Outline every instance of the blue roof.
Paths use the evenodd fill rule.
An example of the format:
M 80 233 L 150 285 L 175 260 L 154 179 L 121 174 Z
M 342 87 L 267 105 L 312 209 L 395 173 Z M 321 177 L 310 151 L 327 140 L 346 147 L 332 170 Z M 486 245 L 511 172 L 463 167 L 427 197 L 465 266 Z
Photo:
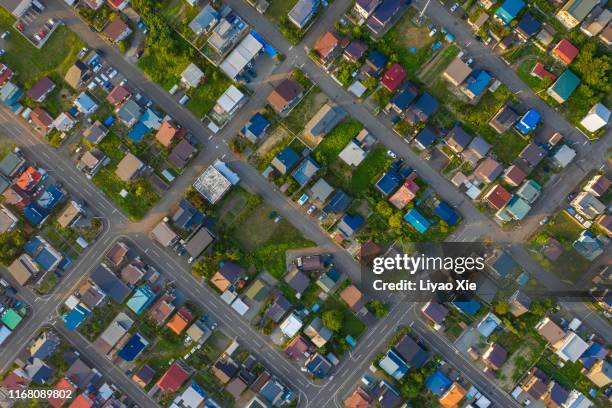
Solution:
M 508 253 L 504 251 L 495 261 L 492 266 L 495 270 L 500 276 L 505 277 L 519 269 L 518 264 L 514 260 Z
M 299 159 L 299 156 L 291 147 L 287 147 L 276 155 L 276 159 L 278 159 L 288 169 L 294 166 Z
M 142 286 L 137 288 L 135 292 L 129 300 L 128 299 L 127 305 L 136 315 L 140 315 L 155 299 L 155 295 L 148 286 Z
M 85 111 L 88 111 L 92 109 L 96 106 L 96 104 L 92 98 L 84 92 L 79 95 L 80 96 L 76 99 L 75 103 L 77 103 L 81 106 L 82 106 Z
M 386 173 L 380 178 L 376 184 L 376 187 L 385 195 L 392 193 L 403 181 L 404 177 L 401 171 L 401 162 L 398 161 L 391 164 Z
M 525 13 L 525 14 L 521 19 L 518 24 L 518 28 L 524 32 L 528 36 L 532 36 L 536 34 L 540 29 L 541 23 L 537 20 L 529 13 Z
M 580 358 L 580 360 L 585 368 L 589 369 L 596 363 L 601 360 L 605 359 L 608 353 L 607 348 L 599 343 L 593 342 L 585 352 L 584 352 Z
M 133 127 L 128 133 L 128 137 L 134 141 L 134 142 L 138 142 L 142 140 L 144 137 L 150 130 L 146 125 L 141 122 L 137 122 Z
M 437 138 L 438 137 L 434 131 L 429 127 L 425 127 L 418 133 L 415 139 L 425 148 L 427 148 L 431 146 Z
M 473 73 L 471 77 L 470 84 L 468 87 L 469 91 L 476 96 L 481 95 L 486 89 L 493 77 L 487 72 L 483 70 L 478 71 Z
M 425 233 L 430 226 L 431 225 L 430 221 L 425 218 L 417 209 L 413 208 L 408 211 L 404 217 L 404 220 L 408 223 L 421 234 Z
M 306 365 L 307 370 L 317 378 L 324 378 L 328 374 L 331 369 L 331 364 L 321 355 L 317 354 L 316 356 L 309 361 Z
M 367 61 L 372 65 L 378 69 L 383 69 L 386 65 L 387 61 L 387 57 L 375 50 L 370 53 L 367 58 Z
M 352 200 L 352 198 L 341 190 L 336 190 L 329 202 L 322 211 L 328 214 L 333 213 L 340 213 L 346 210 Z
M 426 379 L 425 383 L 427 388 L 434 394 L 439 397 L 445 393 L 451 385 L 452 381 L 443 374 L 440 370 L 436 370 Z
M 270 123 L 261 113 L 257 112 L 251 117 L 249 121 L 242 130 L 242 133 L 247 136 L 252 135 L 256 139 L 260 138 L 263 134 L 266 129 L 270 124 Z
M 24 245 L 24 250 L 28 255 L 33 256 L 38 250 L 42 243 L 40 239 L 38 237 L 34 237 Z
M 418 94 L 418 92 L 415 87 L 410 86 L 406 86 L 391 99 L 391 103 L 398 107 L 399 109 L 403 110 L 407 108 L 414 100 Z
M 345 214 L 342 219 L 338 227 L 339 231 L 347 238 L 353 235 L 354 232 L 360 228 L 363 224 L 365 220 L 361 215 L 356 215 L 352 216 L 348 214 Z
M 415 107 L 423 111 L 426 115 L 430 116 L 435 113 L 439 106 L 439 102 L 432 95 L 427 92 L 424 92 L 415 104 Z
M 261 44 L 263 45 L 264 49 L 264 51 L 268 56 L 273 57 L 277 55 L 277 52 L 275 48 L 270 44 L 258 33 L 254 30 L 251 30 L 250 34 Z
M 295 180 L 302 186 L 306 184 L 320 168 L 317 162 L 309 156 L 296 168 L 292 175 Z
M 524 134 L 527 134 L 534 130 L 535 130 L 541 119 L 541 115 L 538 111 L 534 109 L 529 109 L 523 116 L 516 124 L 515 126 L 518 131 Z
M 90 313 L 90 312 L 79 304 L 62 317 L 63 319 L 65 327 L 70 330 L 74 330 L 80 326 Z
M 140 121 L 146 127 L 150 130 L 155 130 L 160 128 L 162 121 L 162 119 L 158 113 L 149 107 L 143 114 Z
M 32 380 L 35 382 L 40 383 L 44 383 L 50 379 L 54 372 L 53 368 L 45 364 L 40 367 L 37 372 L 33 375 Z
M 495 330 L 499 325 L 501 321 L 498 317 L 491 313 L 488 313 L 485 317 L 477 326 L 479 332 L 485 337 L 489 337 Z
M 136 333 L 131 337 L 125 345 L 118 353 L 119 357 L 127 361 L 133 361 L 142 351 L 146 347 L 148 343 L 139 335 L 141 334 Z
M 24 215 L 27 220 L 33 225 L 39 225 L 44 220 L 47 215 L 46 213 L 32 204 L 30 204 L 24 208 Z
M 454 306 L 466 315 L 473 316 L 480 310 L 481 306 L 480 302 L 472 299 L 470 300 L 458 300 L 451 302 Z
M 387 352 L 384 358 L 379 362 L 379 366 L 388 374 L 394 378 L 399 380 L 408 372 L 409 368 L 406 362 L 392 349 L 387 351 Z
M 450 226 L 455 225 L 458 221 L 460 217 L 454 209 L 442 200 L 434 210 L 437 215 Z
M 524 2 L 521 0 L 506 0 L 497 10 L 495 14 L 498 18 L 502 20 L 505 24 L 509 24 L 518 14 L 525 6 Z
M 56 185 L 50 185 L 46 190 L 41 196 L 38 200 L 38 205 L 44 209 L 51 209 L 55 207 L 64 196 L 64 194 Z
M 173 222 L 178 228 L 185 229 L 189 229 L 192 227 L 202 224 L 204 220 L 204 215 L 189 202 L 185 198 L 181 198 L 179 205 L 180 210 L 173 216 Z
M 48 271 L 56 264 L 59 259 L 51 252 L 47 249 L 43 247 L 37 254 L 34 259 L 40 267 L 46 271 Z

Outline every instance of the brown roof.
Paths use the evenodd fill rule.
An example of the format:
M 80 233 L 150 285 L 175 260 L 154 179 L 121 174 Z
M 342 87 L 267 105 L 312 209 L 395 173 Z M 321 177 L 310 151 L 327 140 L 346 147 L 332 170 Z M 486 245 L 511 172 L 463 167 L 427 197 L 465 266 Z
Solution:
M 549 237 L 547 243 L 542 246 L 542 253 L 545 257 L 554 262 L 560 257 L 563 252 L 563 248 L 559 241 L 553 237 Z
M 74 201 L 69 201 L 65 208 L 60 214 L 57 219 L 58 224 L 63 228 L 68 227 L 81 213 L 80 208 L 76 205 L 75 205 Z
M 505 206 L 512 197 L 512 194 L 507 191 L 504 187 L 498 184 L 493 187 L 484 197 L 483 200 L 495 210 L 499 210 Z
M 184 137 L 172 150 L 169 156 L 168 155 L 168 160 L 178 168 L 183 168 L 185 165 L 196 151 L 196 148 Z M 182 127 L 176 137 L 178 138 L 183 129 Z
M 353 310 L 359 310 L 363 307 L 364 301 L 363 295 L 359 289 L 355 285 L 350 285 L 341 292 L 340 295 L 341 299 Z
M 605 231 L 608 235 L 612 235 L 612 215 L 605 214 L 601 214 L 597 219 L 597 225 Z
M 416 197 L 416 193 L 418 192 L 420 188 L 414 180 L 408 179 L 402 185 L 389 199 L 389 202 L 397 208 L 401 210 L 411 201 Z
M 511 165 L 511 166 L 507 168 L 505 172 L 503 177 L 506 182 L 515 186 L 517 186 L 521 184 L 528 175 L 519 167 L 515 165 Z
M 366 408 L 370 407 L 370 403 L 372 402 L 372 398 L 368 395 L 366 391 L 359 387 L 357 387 L 354 391 L 344 402 L 345 408 Z
M 34 84 L 26 93 L 29 97 L 35 101 L 38 101 L 55 87 L 54 82 L 48 77 L 43 77 Z
M 46 133 L 51 126 L 53 122 L 53 118 L 43 109 L 39 107 L 37 107 L 32 110 L 31 117 L 32 120 L 36 125 L 38 127 Z
M 176 135 L 178 131 L 178 127 L 174 125 L 168 121 L 164 121 L 161 126 L 157 132 L 155 137 L 162 145 L 166 147 L 170 146 Z
M 118 242 L 106 253 L 105 257 L 111 264 L 111 266 L 116 267 L 120 265 L 124 260 L 128 253 L 129 249 L 125 243 Z
M 555 323 L 547 317 L 540 321 L 536 327 L 536 329 L 540 335 L 544 337 L 549 343 L 553 344 L 557 342 L 562 339 L 565 335 L 564 331 Z
M 333 32 L 328 31 L 318 39 L 313 48 L 318 54 L 321 58 L 325 59 L 334 49 L 339 44 L 339 40 Z
M 605 175 L 598 175 L 592 178 L 589 183 L 588 182 L 590 191 L 598 196 L 603 195 L 608 189 L 612 183 Z
M 111 104 L 117 106 L 121 104 L 131 96 L 131 90 L 125 85 L 118 85 L 107 95 L 106 100 Z
M 129 284 L 136 285 L 144 275 L 143 266 L 145 265 L 137 261 L 133 261 L 121 269 L 121 279 L 125 282 Z
M 116 41 L 126 29 L 129 29 L 128 25 L 120 18 L 117 18 L 107 24 L 103 31 L 106 37 L 111 41 Z
M 166 293 L 159 299 L 154 303 L 149 312 L 153 320 L 155 320 L 158 324 L 162 324 L 170 315 L 174 311 L 175 307 L 172 303 L 174 299 L 174 296 L 168 293 Z
M 491 182 L 495 180 L 502 172 L 503 168 L 500 163 L 491 158 L 486 158 L 476 169 L 474 172 L 475 175 L 481 179 L 487 182 Z
M 119 163 L 114 173 L 123 181 L 129 182 L 136 174 L 144 165 L 140 159 L 139 159 L 131 153 L 127 153 L 124 157 Z
M 268 103 L 276 110 L 280 112 L 284 110 L 288 105 L 296 99 L 303 90 L 302 86 L 296 81 L 292 79 L 286 79 L 278 85 L 267 98 Z

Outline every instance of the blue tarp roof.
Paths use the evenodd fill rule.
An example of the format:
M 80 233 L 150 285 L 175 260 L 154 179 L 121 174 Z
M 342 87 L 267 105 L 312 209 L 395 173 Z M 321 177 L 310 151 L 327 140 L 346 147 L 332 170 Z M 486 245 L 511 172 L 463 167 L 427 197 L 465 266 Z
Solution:
M 275 48 L 273 47 L 267 42 L 265 40 L 261 35 L 254 30 L 252 30 L 250 34 L 261 44 L 263 45 L 264 52 L 269 56 L 272 57 L 276 56 L 277 52 Z
M 525 3 L 521 0 L 506 0 L 497 10 L 495 14 L 498 18 L 502 20 L 505 24 L 509 24 L 518 14 L 524 7 Z
M 541 23 L 537 20 L 529 13 L 525 13 L 525 14 L 521 19 L 518 24 L 518 26 L 526 35 L 531 36 L 535 35 L 539 31 L 541 27 Z
M 144 137 L 150 130 L 148 127 L 141 122 L 137 122 L 133 127 L 128 133 L 128 137 L 134 141 L 134 142 L 138 142 L 142 140 Z
M 455 225 L 458 221 L 460 217 L 454 209 L 442 200 L 434 210 L 437 215 L 450 226 Z
M 65 327 L 70 330 L 74 330 L 78 328 L 87 317 L 91 313 L 79 304 L 62 317 L 63 319 Z
M 480 70 L 472 74 L 472 79 L 469 86 L 468 85 L 468 89 L 473 95 L 477 96 L 481 95 L 486 89 L 493 77 L 487 72 L 483 70 Z
M 346 210 L 352 200 L 352 198 L 341 190 L 336 190 L 329 202 L 322 211 L 328 214 L 333 213 L 340 213 Z
M 38 200 L 38 204 L 45 209 L 51 209 L 55 207 L 60 200 L 64 197 L 64 193 L 55 185 L 50 185 L 46 190 L 41 196 Z
M 125 345 L 118 353 L 119 357 L 127 361 L 133 361 L 138 355 L 145 348 L 148 343 L 137 333 L 131 337 Z
M 451 385 L 452 381 L 443 374 L 440 370 L 436 370 L 426 379 L 425 383 L 427 388 L 434 394 L 439 397 L 445 393 Z
M 480 302 L 472 299 L 470 300 L 457 300 L 452 302 L 453 305 L 462 312 L 469 316 L 473 316 L 480 310 L 481 306 Z
M 527 134 L 534 130 L 535 130 L 541 119 L 541 115 L 538 111 L 534 109 L 529 109 L 523 116 L 516 124 L 515 126 L 518 131 L 524 134 Z
M 35 225 L 39 225 L 45 218 L 47 214 L 43 211 L 32 204 L 30 204 L 24 208 L 24 216 L 31 224 Z
M 426 115 L 430 116 L 439 108 L 439 103 L 436 98 L 431 95 L 428 92 L 424 92 L 422 96 L 419 98 L 415 104 L 415 106 L 426 114 Z
M 400 168 L 402 164 L 399 160 L 393 163 L 392 163 L 384 175 L 380 178 L 376 184 L 376 187 L 385 195 L 392 193 L 402 182 L 404 178 Z
M 404 220 L 407 222 L 421 234 L 425 233 L 431 224 L 417 209 L 413 208 L 408 211 L 404 217 Z
M 427 148 L 431 146 L 437 138 L 437 136 L 435 132 L 429 127 L 425 127 L 418 133 L 415 139 L 425 148 Z

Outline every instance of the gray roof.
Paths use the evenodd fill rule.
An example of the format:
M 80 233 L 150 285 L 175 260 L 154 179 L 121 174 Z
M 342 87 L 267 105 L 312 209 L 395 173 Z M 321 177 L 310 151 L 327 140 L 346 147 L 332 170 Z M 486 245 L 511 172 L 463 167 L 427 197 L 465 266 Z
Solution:
M 118 118 L 124 122 L 129 123 L 135 120 L 139 120 L 142 115 L 142 111 L 140 107 L 134 100 L 130 99 L 121 107 L 117 113 Z
M 186 251 L 194 258 L 199 256 L 214 240 L 213 236 L 206 228 L 202 227 L 187 243 L 185 247 Z
M 305 131 L 315 137 L 322 137 L 331 131 L 334 127 L 340 123 L 347 113 L 341 108 L 337 106 L 333 107 L 326 103 L 311 119 L 305 126 Z
M 12 177 L 15 171 L 25 163 L 25 159 L 13 152 L 9 152 L 0 163 L 0 172 L 8 177 Z
M 306 290 L 310 283 L 310 279 L 303 273 L 296 269 L 286 274 L 285 280 L 290 287 L 294 289 L 297 293 L 301 294 Z

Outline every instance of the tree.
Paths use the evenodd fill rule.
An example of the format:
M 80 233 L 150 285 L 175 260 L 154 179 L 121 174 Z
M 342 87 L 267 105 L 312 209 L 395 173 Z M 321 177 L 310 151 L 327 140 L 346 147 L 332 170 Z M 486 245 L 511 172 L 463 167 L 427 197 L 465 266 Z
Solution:
M 4 265 L 9 265 L 21 252 L 21 248 L 25 245 L 26 241 L 25 234 L 19 227 L 12 232 L 8 233 L 0 234 L 0 262 Z
M 423 388 L 424 384 L 424 379 L 423 374 L 419 371 L 414 370 L 409 373 L 407 377 L 402 383 L 400 387 L 400 393 L 403 398 L 410 399 L 416 397 L 420 393 Z
M 495 305 L 494 309 L 496 314 L 503 315 L 508 314 L 510 310 L 509 303 L 505 300 L 501 300 Z
M 389 310 L 389 306 L 383 303 L 378 300 L 374 299 L 367 304 L 367 309 L 372 313 L 378 318 L 381 318 L 388 314 Z
M 337 332 L 341 329 L 343 322 L 344 317 L 342 311 L 335 309 L 330 310 L 326 311 L 322 314 L 322 319 L 325 326 L 326 326 L 331 330 Z
M 389 217 L 388 222 L 390 227 L 393 228 L 400 228 L 402 224 L 402 217 L 401 213 L 396 212 Z

